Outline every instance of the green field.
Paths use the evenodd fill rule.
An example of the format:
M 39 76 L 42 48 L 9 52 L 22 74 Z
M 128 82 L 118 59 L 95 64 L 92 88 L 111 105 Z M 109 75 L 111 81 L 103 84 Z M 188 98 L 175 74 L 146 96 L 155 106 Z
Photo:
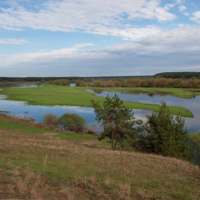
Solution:
M 83 90 L 89 88 L 75 87 L 65 86 L 47 85 L 43 86 L 45 87 L 27 88 L 6 88 L 0 93 L 8 96 L 7 100 L 27 101 L 31 105 L 61 105 L 78 106 L 82 106 L 91 107 L 91 100 L 98 101 L 102 105 L 105 99 L 106 98 L 97 96 L 89 92 Z M 124 106 L 135 109 L 143 109 L 157 111 L 159 110 L 159 105 L 150 104 L 146 104 L 133 102 L 124 102 Z M 193 117 L 193 114 L 187 109 L 180 107 L 173 106 L 169 106 L 170 113 L 173 114 L 182 116 L 187 117 Z M 106 88 L 106 90 L 111 91 L 119 91 L 125 88 L 123 88 Z M 130 92 L 136 88 L 126 88 L 130 90 Z M 103 89 L 102 87 L 98 89 Z M 96 88 L 91 88 L 94 89 Z

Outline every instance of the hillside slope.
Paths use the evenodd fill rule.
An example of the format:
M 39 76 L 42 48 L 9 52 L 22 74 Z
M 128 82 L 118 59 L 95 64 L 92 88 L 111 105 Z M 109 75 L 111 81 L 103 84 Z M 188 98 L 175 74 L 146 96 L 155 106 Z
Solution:
M 101 143 L 93 136 L 84 138 L 84 134 L 66 133 L 61 133 L 57 131 L 52 131 L 39 128 L 31 122 L 25 121 L 2 115 L 1 114 L 0 119 L 0 175 L 1 179 L 0 184 L 0 199 L 28 199 L 32 198 L 37 199 L 111 199 L 189 199 L 200 199 L 200 171 L 199 167 L 183 161 L 172 158 L 134 152 L 127 152 L 113 151 L 107 145 L 110 143 Z M 61 139 L 60 136 L 72 134 L 76 135 L 67 139 Z

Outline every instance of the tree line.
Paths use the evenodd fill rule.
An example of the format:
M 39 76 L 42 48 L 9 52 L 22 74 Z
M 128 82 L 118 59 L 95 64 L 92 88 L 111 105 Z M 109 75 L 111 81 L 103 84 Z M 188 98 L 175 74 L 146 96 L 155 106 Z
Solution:
M 24 78 L 18 77 L 0 77 L 0 82 L 29 82 L 44 81 L 42 82 L 48 81 L 52 81 L 53 79 L 53 81 L 57 79 L 67 79 L 71 82 L 75 82 L 78 78 L 79 77 L 22 77 Z
M 153 77 L 156 77 L 154 78 L 158 77 L 171 78 L 175 79 L 176 78 L 184 78 L 188 79 L 193 77 L 200 78 L 200 72 L 162 72 L 164 73 L 159 73 L 154 75 Z
M 55 79 L 57 80 L 53 80 L 49 81 L 50 84 L 57 85 L 69 86 L 70 84 L 70 80 L 66 79 Z
M 127 79 L 112 80 L 104 81 L 96 80 L 88 82 L 88 81 L 83 79 L 79 79 L 75 82 L 76 84 L 76 86 L 87 87 L 138 87 L 165 88 L 200 88 L 200 79 L 198 79 L 194 77 L 193 77 L 189 79 L 182 79 L 184 78 L 179 79 L 165 78 L 137 78 L 131 79 L 133 78 Z
M 135 76 L 137 77 L 132 76 L 119 76 L 121 77 L 115 76 L 108 76 L 104 77 L 0 77 L 0 82 L 28 82 L 45 81 L 50 81 L 58 79 L 67 79 L 71 81 L 69 82 L 74 82 L 79 79 L 83 80 L 86 79 L 88 81 L 97 79 L 102 80 L 118 79 L 125 78 L 123 79 L 132 78 L 138 78 L 138 77 L 143 78 L 150 77 L 152 76 Z

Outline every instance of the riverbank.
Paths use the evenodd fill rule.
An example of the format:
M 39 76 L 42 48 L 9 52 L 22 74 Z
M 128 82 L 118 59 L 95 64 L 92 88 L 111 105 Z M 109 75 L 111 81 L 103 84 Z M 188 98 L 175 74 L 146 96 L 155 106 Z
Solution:
M 22 120 L 12 117 L 4 115 L 0 115 L 0 173 L 1 177 L 0 188 L 0 199 L 75 199 L 79 200 L 84 199 L 144 199 L 186 199 L 191 200 L 200 198 L 199 190 L 200 170 L 198 167 L 187 162 L 171 158 L 154 155 L 131 152 L 126 152 L 112 151 L 110 146 L 100 146 L 96 136 L 87 135 L 94 138 L 85 139 L 78 141 L 71 138 L 73 134 L 75 138 L 80 138 L 84 134 L 67 133 L 63 133 L 38 127 L 38 124 L 26 120 Z M 66 137 L 57 137 L 60 135 L 66 135 Z
M 7 100 L 26 101 L 31 105 L 61 105 L 78 106 L 82 106 L 91 107 L 91 100 L 98 101 L 103 105 L 103 103 L 105 99 L 104 97 L 99 97 L 89 92 L 83 91 L 83 88 L 83 87 L 56 86 L 54 86 L 56 85 L 45 85 L 44 87 L 28 88 L 6 88 L 0 93 L 8 96 Z M 147 104 L 132 102 L 128 102 L 124 101 L 124 105 L 129 108 L 137 109 L 141 109 L 157 111 L 159 110 L 159 105 L 151 104 Z M 193 116 L 192 112 L 187 109 L 180 107 L 173 106 L 169 106 L 170 113 L 176 115 L 178 115 L 186 117 L 193 117 Z M 113 91 L 117 91 L 116 88 L 104 88 L 105 90 Z M 84 88 L 85 89 L 96 89 L 94 88 Z M 99 88 L 99 89 L 103 89 L 103 88 Z
M 84 89 L 99 90 L 103 90 L 115 92 L 119 92 L 129 94 L 135 94 L 146 93 L 150 95 L 150 96 L 157 95 L 164 95 L 162 96 L 168 95 L 172 95 L 172 96 L 181 98 L 190 99 L 194 98 L 196 96 L 200 95 L 200 89 L 192 89 L 186 88 L 188 89 L 170 88 L 134 88 L 120 87 L 122 88 L 114 87 L 106 87 L 108 88 L 102 87 L 78 87 Z

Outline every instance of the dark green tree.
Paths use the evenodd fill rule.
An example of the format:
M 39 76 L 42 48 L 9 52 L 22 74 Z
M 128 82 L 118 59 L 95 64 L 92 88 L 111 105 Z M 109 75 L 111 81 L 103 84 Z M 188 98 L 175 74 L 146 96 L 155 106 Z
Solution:
M 191 157 L 192 162 L 199 165 L 200 167 L 200 132 L 194 132 L 195 133 L 191 133 L 189 136 L 189 144 L 190 148 L 189 150 Z
M 96 119 L 101 126 L 103 127 L 104 131 L 100 134 L 99 138 L 100 140 L 106 138 L 107 138 L 111 139 L 112 149 L 116 149 L 117 142 L 118 143 L 120 143 L 124 141 L 129 142 L 133 142 L 134 139 L 136 134 L 141 131 L 141 127 L 138 125 L 142 125 L 142 121 L 141 120 L 137 120 L 133 117 L 134 113 L 131 109 L 127 108 L 123 105 L 123 101 L 115 94 L 116 95 L 112 98 L 111 98 L 107 95 L 105 102 L 104 100 L 103 106 L 99 105 L 99 102 L 94 102 L 94 100 L 91 101 L 93 108 L 94 106 L 94 111 L 96 115 Z
M 86 126 L 86 120 L 78 115 L 79 114 L 75 114 L 65 113 L 67 114 L 63 114 L 59 119 L 59 123 L 64 129 L 72 131 L 80 132 L 84 131 L 84 129 Z
M 159 112 L 153 112 L 152 115 L 147 115 L 147 122 L 145 126 L 146 129 L 148 133 L 148 137 L 147 138 L 149 139 L 148 143 L 150 143 L 152 148 L 152 151 L 156 153 L 161 154 L 165 156 L 173 156 L 178 158 L 182 158 L 187 156 L 189 147 L 188 142 L 188 133 L 187 129 L 184 128 L 185 121 L 182 117 L 178 116 L 174 119 L 173 115 L 170 114 L 169 109 L 166 105 L 166 103 L 162 101 L 159 110 Z

